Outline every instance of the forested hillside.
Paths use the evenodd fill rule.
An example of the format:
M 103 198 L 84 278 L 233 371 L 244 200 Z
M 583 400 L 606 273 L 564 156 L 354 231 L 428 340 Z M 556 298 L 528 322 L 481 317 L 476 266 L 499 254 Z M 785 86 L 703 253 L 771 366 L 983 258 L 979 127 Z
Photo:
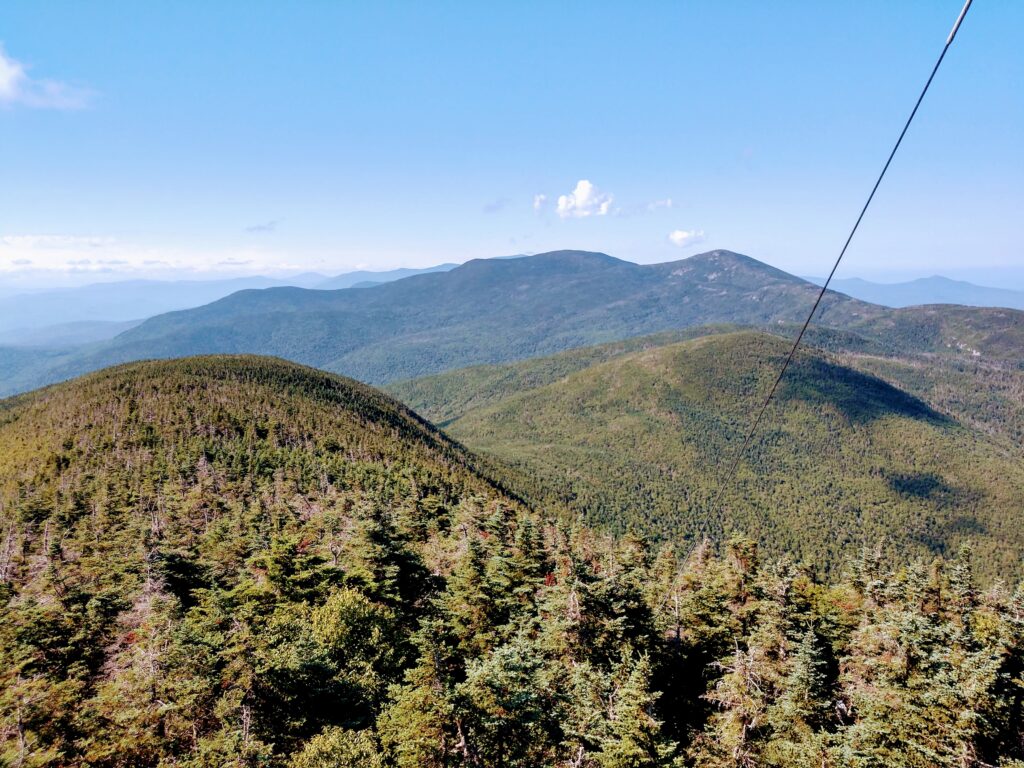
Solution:
M 568 352 L 551 358 L 461 372 L 395 385 L 392 390 L 470 448 L 516 466 L 530 477 L 523 493 L 582 512 L 591 523 L 619 532 L 636 532 L 670 541 L 698 535 L 718 486 L 718 474 L 747 428 L 788 348 L 783 338 L 739 331 L 672 344 L 667 336 L 647 339 L 648 349 L 634 352 L 613 347 Z M 1024 454 L 1011 438 L 1011 419 L 1001 431 L 981 429 L 966 415 L 981 408 L 968 397 L 959 411 L 940 411 L 915 395 L 818 352 L 806 351 L 797 358 L 709 528 L 717 538 L 734 529 L 755 537 L 773 554 L 786 553 L 828 572 L 859 548 L 883 540 L 886 562 L 901 563 L 907 557 L 954 551 L 963 541 L 974 540 L 987 578 L 1019 576 L 1024 540 L 1019 518 L 1024 505 Z M 865 358 L 896 378 L 909 375 L 873 357 Z M 918 390 L 935 384 L 919 373 Z M 958 383 L 970 389 L 968 376 Z
M 827 586 L 786 558 L 764 559 L 752 543 L 738 537 L 681 562 L 672 545 L 653 549 L 633 537 L 614 540 L 511 498 L 494 470 L 482 476 L 473 457 L 388 397 L 355 382 L 273 359 L 220 357 L 128 365 L 0 403 L 0 766 L 238 766 L 439 768 L 485 766 L 608 768 L 659 766 L 1012 766 L 1024 757 L 1024 591 L 1007 582 L 980 589 L 973 578 L 970 552 L 885 568 L 872 547 L 855 555 Z M 839 381 L 848 408 L 882 408 L 880 384 L 867 402 L 855 400 Z M 929 425 L 942 421 L 906 398 L 902 410 Z M 849 412 L 860 424 L 879 415 Z

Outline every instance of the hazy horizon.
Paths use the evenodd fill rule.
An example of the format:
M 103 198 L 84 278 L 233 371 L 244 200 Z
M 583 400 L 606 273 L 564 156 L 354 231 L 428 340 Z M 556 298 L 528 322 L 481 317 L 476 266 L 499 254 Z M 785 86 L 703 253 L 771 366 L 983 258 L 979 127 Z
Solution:
M 102 271 L 71 270 L 62 272 L 25 270 L 7 273 L 5 281 L 0 286 L 0 300 L 16 295 L 79 288 L 94 285 L 124 282 L 184 282 L 241 281 L 262 278 L 285 281 L 295 278 L 317 275 L 325 279 L 350 273 L 369 272 L 384 272 L 400 269 L 423 269 L 439 266 L 435 263 L 414 264 L 399 263 L 379 268 L 364 266 L 336 271 L 312 271 L 298 268 L 255 271 L 210 271 L 206 272 L 170 271 L 140 274 L 109 269 Z M 941 277 L 971 283 L 980 287 L 1024 290 L 1024 266 L 1009 265 L 1005 267 L 966 267 L 937 270 L 925 267 L 920 269 L 869 269 L 856 272 L 851 266 L 836 274 L 838 279 L 859 279 L 880 284 L 897 284 L 933 277 Z M 533 251 L 515 254 L 485 255 L 450 263 L 461 264 L 476 258 L 495 259 L 537 255 Z M 693 252 L 680 254 L 663 261 L 674 261 L 716 249 L 694 248 Z M 807 272 L 796 275 L 819 284 L 825 279 L 822 275 Z M 779 265 L 767 261 L 752 253 L 746 255 L 782 269 Z M 613 253 L 608 253 L 614 258 L 623 258 Z M 585 250 L 567 248 L 555 250 Z M 633 262 L 638 263 L 663 263 L 659 262 Z M 726 247 L 721 250 L 736 250 Z
M 265 7 L 255 14 L 228 2 L 204 7 L 62 3 L 57 14 L 30 3 L 7 7 L 0 42 L 0 144 L 6 149 L 0 197 L 0 282 L 58 284 L 128 278 L 176 278 L 389 269 L 569 247 L 602 251 L 636 263 L 662 262 L 718 247 L 746 253 L 795 274 L 821 274 L 832 261 L 958 10 L 959 1 L 926 4 L 648 5 L 599 4 L 588 8 L 390 7 L 361 4 Z M 1024 102 L 1013 97 L 1024 63 L 1014 32 L 1024 20 L 1024 6 L 988 3 L 971 14 L 848 256 L 842 275 L 887 280 L 938 273 L 985 284 L 1020 269 L 1021 238 L 1015 215 L 1024 205 Z

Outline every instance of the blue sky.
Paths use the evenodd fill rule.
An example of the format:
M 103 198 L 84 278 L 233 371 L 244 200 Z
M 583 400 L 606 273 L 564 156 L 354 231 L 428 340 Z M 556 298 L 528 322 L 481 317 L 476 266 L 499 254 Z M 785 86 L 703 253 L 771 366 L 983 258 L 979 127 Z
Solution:
M 209 274 L 413 266 L 567 247 L 600 250 L 638 262 L 669 261 L 718 246 L 744 252 L 798 274 L 821 274 L 835 256 L 959 11 L 960 0 L 804 3 L 650 2 L 645 3 L 61 2 L 6 1 L 0 17 L 0 280 L 77 280 L 116 276 L 200 276 Z M 1024 3 L 984 0 L 974 5 L 852 249 L 842 274 L 893 278 L 939 272 L 983 280 L 1022 263 L 1021 212 L 1024 208 Z

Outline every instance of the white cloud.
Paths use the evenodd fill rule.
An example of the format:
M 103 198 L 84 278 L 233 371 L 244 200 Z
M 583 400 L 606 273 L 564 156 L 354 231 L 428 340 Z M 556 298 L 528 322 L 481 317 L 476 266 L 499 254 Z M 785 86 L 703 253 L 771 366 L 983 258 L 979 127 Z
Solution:
M 543 194 L 535 194 L 533 201 L 533 207 L 535 211 L 540 211 L 543 206 L 547 200 L 547 195 Z
M 648 204 L 647 209 L 652 212 L 661 209 L 671 209 L 673 206 L 673 202 L 671 198 L 667 198 L 662 200 L 655 200 Z
M 93 95 L 91 91 L 54 80 L 33 78 L 28 73 L 26 66 L 7 55 L 0 44 L 0 106 L 6 105 L 10 106 L 17 105 L 33 108 L 70 110 L 84 108 L 88 105 Z
M 557 203 L 557 213 L 562 218 L 572 217 L 577 218 L 588 217 L 592 215 L 601 216 L 609 213 L 613 200 L 613 195 L 601 192 L 588 180 L 579 180 L 571 194 L 559 196 Z
M 280 272 L 305 268 L 305 264 L 297 263 L 292 255 L 260 248 L 242 248 L 227 250 L 183 249 L 156 248 L 107 236 L 35 234 L 11 234 L 0 236 L 0 274 L 7 277 L 21 275 L 99 274 L 115 272 L 125 277 L 159 276 L 170 277 L 201 276 L 205 274 Z
M 705 235 L 704 230 L 687 230 L 677 229 L 668 234 L 668 239 L 675 245 L 682 248 L 690 247 L 704 241 Z

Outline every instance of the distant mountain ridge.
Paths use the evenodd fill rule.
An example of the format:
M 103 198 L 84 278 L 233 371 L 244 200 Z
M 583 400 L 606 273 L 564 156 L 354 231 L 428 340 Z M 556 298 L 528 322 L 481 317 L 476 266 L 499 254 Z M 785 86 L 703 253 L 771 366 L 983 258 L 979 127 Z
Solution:
M 717 323 L 765 328 L 803 321 L 819 290 L 813 284 L 744 255 L 720 249 L 674 262 L 644 265 L 624 261 L 602 253 L 568 250 L 515 258 L 473 260 L 451 270 L 416 275 L 371 287 L 327 291 L 288 287 L 240 291 L 203 306 L 156 316 L 110 340 L 53 358 L 35 358 L 0 381 L 0 393 L 13 393 L 113 364 L 141 359 L 224 353 L 271 354 L 378 385 L 471 365 L 506 362 L 649 334 Z M 1024 314 L 1013 310 L 920 307 L 892 310 L 830 291 L 815 317 L 816 327 L 853 331 L 862 342 L 881 352 L 927 349 L 945 355 L 1019 358 L 1024 345 Z
M 896 308 L 929 304 L 953 304 L 982 307 L 1001 307 L 1024 310 L 1024 291 L 978 285 L 965 281 L 937 275 L 910 281 L 894 283 L 880 283 L 857 278 L 834 278 L 829 288 L 861 300 Z M 819 285 L 825 281 L 820 278 L 807 278 Z
M 360 270 L 329 277 L 318 273 L 303 273 L 284 277 L 248 276 L 235 278 L 175 280 L 127 280 L 94 283 L 82 286 L 0 296 L 0 332 L 29 330 L 85 322 L 121 322 L 141 320 L 158 314 L 201 306 L 242 290 L 284 287 L 314 288 L 328 290 L 351 287 L 363 283 L 384 283 L 418 274 L 449 270 L 459 265 L 452 262 L 421 269 L 399 269 L 379 272 Z
M 61 349 L 108 340 L 141 323 L 140 319 L 120 321 L 81 321 L 29 328 L 16 328 L 0 332 L 0 346 L 29 347 L 52 349 Z
M 107 342 L 72 355 L 20 385 L 26 388 L 128 360 L 216 353 L 269 353 L 377 384 L 473 364 L 519 359 L 638 335 L 715 322 L 755 325 L 799 320 L 813 301 L 814 285 L 746 256 L 719 250 L 668 263 L 639 265 L 596 252 L 560 251 L 519 258 L 473 260 L 449 271 L 419 274 L 368 289 L 314 290 L 287 287 L 241 291 L 201 307 L 159 315 Z M 832 293 L 822 304 L 820 322 L 846 326 L 875 316 L 883 309 Z
M 333 290 L 354 287 L 366 287 L 372 285 L 390 282 L 421 274 L 450 271 L 458 266 L 458 264 L 449 262 L 426 268 L 402 268 L 384 271 L 372 271 L 362 270 L 341 274 L 323 281 L 311 287 L 321 290 Z
M 20 294 L 0 299 L 0 331 L 39 328 L 78 322 L 120 322 L 137 320 L 165 312 L 209 303 L 239 290 L 265 288 L 288 283 L 262 276 L 225 279 L 161 281 L 157 280 L 134 280 L 96 283 L 75 288 L 64 288 L 52 291 Z

